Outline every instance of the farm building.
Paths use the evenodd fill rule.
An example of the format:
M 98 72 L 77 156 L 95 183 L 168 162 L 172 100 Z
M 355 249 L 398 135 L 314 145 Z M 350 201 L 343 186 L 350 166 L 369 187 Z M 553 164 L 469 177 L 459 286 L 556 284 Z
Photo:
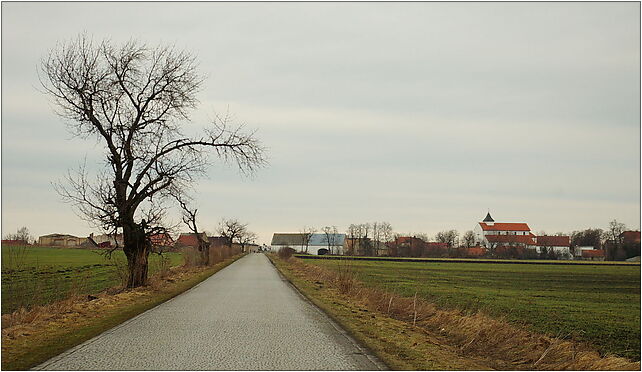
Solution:
M 113 248 L 117 246 L 120 247 L 124 246 L 123 239 L 123 234 L 100 234 L 96 235 L 91 233 L 89 237 L 94 242 L 101 248 Z
M 151 242 L 153 247 L 158 248 L 169 248 L 174 246 L 174 241 L 172 237 L 167 233 L 158 233 L 160 234 L 155 234 L 150 236 L 149 238 Z
M 570 236 L 549 236 L 545 235 L 543 236 L 537 236 L 535 239 L 538 253 L 541 253 L 544 249 L 553 251 L 558 254 L 562 257 L 568 258 L 572 258 L 570 250 Z
M 344 243 L 346 239 L 346 234 L 331 234 L 327 235 L 322 233 L 311 234 L 307 247 L 307 253 L 318 255 L 327 254 L 343 254 Z M 301 252 L 305 252 L 306 250 L 305 238 L 304 234 L 298 233 L 274 233 L 271 244 L 271 251 L 277 251 L 282 248 L 289 247 Z
M 25 246 L 30 244 L 25 240 L 5 239 L 4 238 L 1 242 L 2 246 Z
M 41 246 L 46 246 L 69 247 L 79 247 L 88 239 L 71 235 L 54 233 L 48 235 L 40 236 L 37 243 Z
M 181 233 L 179 237 L 175 243 L 175 247 L 179 248 L 188 247 L 198 248 L 199 241 L 195 233 Z M 198 234 L 206 241 L 208 241 L 208 236 L 204 233 Z
M 570 236 L 536 236 L 532 233 L 530 228 L 527 223 L 505 223 L 495 222 L 489 212 L 484 220 L 475 227 L 474 232 L 477 244 L 488 248 L 505 247 L 517 247 L 525 249 L 533 249 L 538 253 L 547 252 L 551 251 L 563 257 L 572 258 L 570 250 Z

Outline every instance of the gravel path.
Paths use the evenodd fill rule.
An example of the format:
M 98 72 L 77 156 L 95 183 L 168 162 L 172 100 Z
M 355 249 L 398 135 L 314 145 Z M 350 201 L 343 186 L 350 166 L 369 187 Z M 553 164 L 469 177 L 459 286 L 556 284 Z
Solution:
M 256 253 L 244 257 L 183 294 L 140 315 L 40 365 L 34 369 L 65 370 L 370 370 L 384 369 L 383 365 L 356 344 L 343 330 L 303 297 L 286 281 L 280 276 L 265 255 Z

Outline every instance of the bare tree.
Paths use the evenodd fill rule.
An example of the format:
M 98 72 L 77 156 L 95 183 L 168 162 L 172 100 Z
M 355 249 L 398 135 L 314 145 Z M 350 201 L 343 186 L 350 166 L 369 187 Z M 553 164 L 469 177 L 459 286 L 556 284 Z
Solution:
M 232 247 L 233 243 L 240 240 L 247 232 L 247 224 L 240 223 L 237 219 L 229 218 L 223 218 L 220 222 L 217 231 L 219 234 L 227 239 L 229 247 Z
M 394 234 L 393 229 L 390 223 L 384 221 L 379 224 L 380 236 L 383 242 L 387 243 L 394 239 Z
M 254 232 L 248 231 L 247 230 L 242 232 L 242 233 L 238 238 L 238 242 L 241 247 L 242 251 L 245 252 L 245 247 L 250 244 L 254 244 L 256 240 L 257 236 Z
M 198 209 L 190 209 L 186 203 L 178 197 L 177 200 L 181 208 L 182 212 L 182 220 L 185 225 L 187 225 L 190 230 L 196 237 L 198 244 L 197 249 L 199 253 L 200 265 L 207 266 L 210 264 L 210 255 L 209 253 L 210 243 L 203 238 L 204 233 L 199 233 L 199 232 L 196 220 Z
M 476 240 L 474 232 L 471 230 L 467 230 L 462 237 L 462 242 L 465 247 L 469 248 L 475 245 L 475 240 Z
M 304 226 L 300 231 L 301 237 L 301 250 L 305 252 L 306 253 L 308 253 L 308 251 L 310 240 L 312 236 L 317 230 L 313 227 Z
M 326 226 L 322 228 L 322 232 L 323 232 L 325 236 L 325 240 L 328 247 L 328 252 L 329 254 L 333 254 L 333 247 L 337 245 L 337 238 L 338 230 L 336 226 Z
M 89 36 L 81 35 L 77 39 L 58 45 L 41 61 L 41 81 L 44 92 L 52 98 L 57 114 L 68 120 L 70 133 L 84 139 L 94 138 L 105 148 L 106 167 L 91 181 L 83 166 L 76 175 L 68 174 L 69 185 L 56 187 L 64 199 L 74 204 L 82 217 L 107 231 L 122 231 L 129 272 L 127 287 L 143 286 L 147 281 L 149 251 L 149 230 L 154 228 L 164 212 L 162 202 L 168 198 L 171 190 L 182 194 L 198 175 L 204 174 L 210 152 L 227 163 L 235 164 L 242 172 L 250 173 L 265 164 L 264 150 L 253 132 L 245 133 L 242 126 L 232 126 L 230 116 L 217 117 L 201 137 L 187 137 L 180 130 L 189 119 L 189 112 L 197 106 L 197 94 L 204 81 L 197 71 L 194 56 L 167 46 L 149 47 L 137 41 L 131 41 L 119 46 L 107 41 L 96 43 Z
M 18 229 L 17 229 L 16 233 L 12 234 L 6 234 L 3 239 L 12 240 L 21 240 L 26 242 L 27 243 L 31 243 L 34 239 L 29 230 L 27 227 L 24 226 Z
M 445 243 L 447 244 L 449 248 L 451 248 L 457 245 L 458 237 L 458 232 L 455 230 L 448 230 L 440 232 L 435 237 L 438 242 Z
M 621 223 L 614 219 L 614 220 L 609 223 L 609 228 L 605 233 L 607 240 L 607 249 L 606 256 L 607 254 L 607 259 L 612 260 L 616 259 L 621 258 L 622 253 L 620 251 L 622 247 L 623 243 L 622 234 L 626 229 L 626 224 Z

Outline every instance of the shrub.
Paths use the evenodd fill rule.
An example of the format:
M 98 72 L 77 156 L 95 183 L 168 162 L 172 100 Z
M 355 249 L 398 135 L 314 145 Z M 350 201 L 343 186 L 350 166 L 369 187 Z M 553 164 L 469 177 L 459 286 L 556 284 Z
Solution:
M 289 247 L 283 247 L 279 249 L 278 254 L 279 258 L 286 260 L 287 260 L 292 257 L 295 252 L 295 251 L 293 248 Z

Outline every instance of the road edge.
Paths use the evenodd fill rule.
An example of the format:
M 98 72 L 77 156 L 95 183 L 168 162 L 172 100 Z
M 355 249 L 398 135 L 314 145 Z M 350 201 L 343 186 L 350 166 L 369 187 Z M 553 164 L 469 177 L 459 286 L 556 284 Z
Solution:
M 382 359 L 378 356 L 366 345 L 359 341 L 354 333 L 342 325 L 341 321 L 336 317 L 319 306 L 314 299 L 308 296 L 297 287 L 289 278 L 285 276 L 274 262 L 270 254 L 266 254 L 267 257 L 270 263 L 283 281 L 289 285 L 300 298 L 309 304 L 321 314 L 325 317 L 328 322 L 358 350 L 364 355 L 366 359 L 380 370 L 392 370 L 389 366 L 384 363 Z

